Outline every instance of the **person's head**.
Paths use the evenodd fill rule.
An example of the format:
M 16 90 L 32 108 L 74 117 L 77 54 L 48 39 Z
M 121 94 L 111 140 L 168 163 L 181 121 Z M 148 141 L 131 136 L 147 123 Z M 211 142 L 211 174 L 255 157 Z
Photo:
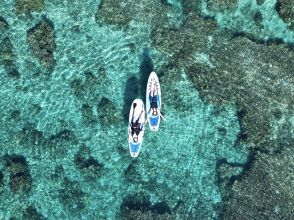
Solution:
M 136 135 L 133 137 L 133 140 L 136 144 L 138 141 L 138 137 Z
M 158 115 L 157 108 L 152 108 L 152 114 L 153 116 L 157 116 Z

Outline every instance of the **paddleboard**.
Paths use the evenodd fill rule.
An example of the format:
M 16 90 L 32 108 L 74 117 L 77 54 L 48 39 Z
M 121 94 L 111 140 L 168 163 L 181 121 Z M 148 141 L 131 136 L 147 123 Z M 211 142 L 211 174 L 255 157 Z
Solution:
M 147 118 L 149 125 L 150 129 L 153 131 L 158 131 L 160 122 L 160 118 L 161 102 L 162 102 L 161 97 L 161 90 L 158 77 L 156 73 L 152 71 L 150 75 L 149 75 L 146 92 L 146 106 Z

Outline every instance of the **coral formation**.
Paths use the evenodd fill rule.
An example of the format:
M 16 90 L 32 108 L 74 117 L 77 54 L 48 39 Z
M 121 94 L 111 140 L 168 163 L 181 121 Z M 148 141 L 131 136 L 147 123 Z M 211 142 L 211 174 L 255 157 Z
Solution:
M 27 31 L 27 41 L 32 50 L 34 54 L 40 61 L 43 65 L 50 69 L 54 66 L 55 62 L 53 53 L 54 53 L 56 46 L 55 40 L 54 25 L 50 20 L 44 17 L 41 21 L 32 28 L 31 29 Z
M 131 14 L 130 13 L 132 8 L 132 4 L 130 0 L 125 3 L 119 3 L 115 1 L 111 0 L 102 0 L 100 4 L 97 12 L 95 17 L 97 21 L 102 22 L 100 21 L 105 22 L 109 24 L 126 25 L 132 20 Z
M 43 10 L 44 8 L 44 0 L 15 0 L 14 4 L 15 8 L 17 14 L 21 14 L 31 12 L 38 12 Z
M 0 65 L 4 65 L 5 68 L 9 70 L 9 69 L 13 68 L 14 64 L 15 55 L 13 51 L 13 46 L 9 38 L 7 37 L 5 38 L 4 38 L 0 44 Z
M 0 3 L 0 110 L 1 114 L 0 127 L 0 218 L 7 219 L 89 219 L 215 219 L 219 217 L 240 219 L 244 218 L 287 218 L 291 215 L 293 178 L 292 154 L 293 132 L 293 48 L 286 46 L 293 41 L 293 35 L 286 23 L 291 21 L 291 12 L 283 1 L 266 1 L 204 0 L 200 1 L 178 0 L 153 0 L 116 2 L 112 0 L 34 1 L 5 0 Z M 136 159 L 130 158 L 127 146 L 127 121 L 131 102 L 138 97 L 144 98 L 146 80 L 151 70 L 157 71 L 162 86 L 164 109 L 167 120 L 162 122 L 160 130 L 155 134 L 146 130 L 141 156 Z
M 41 214 L 40 214 L 34 206 L 29 206 L 25 211 L 22 216 L 22 219 L 27 220 L 40 220 L 47 219 Z
M 257 154 L 254 162 L 248 171 L 243 175 L 241 179 L 233 182 L 229 197 L 225 202 L 223 211 L 221 215 L 222 219 L 247 219 L 253 217 L 257 219 L 290 219 L 294 214 L 293 185 L 294 187 L 293 172 L 294 168 L 293 159 L 293 148 L 290 143 L 294 140 L 289 140 L 288 145 L 280 154 L 270 155 L 262 153 Z
M 232 9 L 237 6 L 238 1 L 236 0 L 207 0 L 207 7 L 209 11 L 217 12 L 220 11 Z
M 90 156 L 90 149 L 85 146 L 81 146 L 79 150 L 75 156 L 74 161 L 74 162 L 77 168 L 88 178 L 93 179 L 91 178 L 96 178 L 102 175 L 103 165 L 104 164 L 100 164 L 97 160 L 92 157 L 94 156 Z
M 122 119 L 121 115 L 119 114 L 114 104 L 108 99 L 104 97 L 99 101 L 97 111 L 99 116 L 99 120 L 101 124 L 101 126 L 105 127 L 110 126 L 114 126 L 119 123 Z
M 220 28 L 229 30 L 234 33 L 241 33 L 252 39 L 259 41 L 267 41 L 269 40 L 274 41 L 276 40 L 284 42 L 291 45 L 294 43 L 294 33 L 288 27 L 292 28 L 291 23 L 292 16 L 291 9 L 292 8 L 290 1 L 275 1 L 276 0 L 266 2 L 249 0 L 239 1 L 211 1 L 201 0 L 200 12 L 204 16 L 210 17 L 216 20 L 218 25 Z M 285 22 L 279 18 L 278 13 L 281 15 Z M 225 2 L 229 2 L 226 5 Z
M 81 210 L 85 209 L 86 203 L 86 195 L 80 188 L 80 186 L 78 182 L 69 180 L 68 178 L 64 178 L 63 182 L 62 183 L 62 187 L 59 191 L 59 198 L 61 202 L 68 212 L 78 216 L 82 215 L 81 214 Z
M 242 141 L 253 143 L 257 146 L 271 137 L 271 118 L 277 110 L 285 105 L 290 109 L 291 101 L 288 96 L 291 92 L 294 78 L 288 75 L 294 65 L 293 61 L 294 55 L 292 50 L 284 46 L 270 45 L 271 46 L 260 45 L 240 37 L 231 40 L 229 45 L 223 44 L 221 39 L 215 43 L 211 50 L 213 51 L 208 55 L 217 67 L 216 69 L 208 67 L 207 65 L 193 65 L 189 67 L 189 76 L 205 99 L 213 102 L 223 104 L 227 102 L 236 102 L 240 114 L 240 120 L 242 131 L 247 136 Z
M 0 16 L 0 36 L 4 33 L 9 29 L 9 26 L 7 22 L 4 18 Z
M 125 28 L 129 26 L 131 22 L 143 22 L 153 26 L 168 24 L 173 24 L 171 25 L 177 26 L 182 23 L 182 17 L 183 13 L 181 5 L 178 1 L 166 1 L 145 0 L 140 2 L 131 0 L 126 1 L 121 3 L 111 0 L 102 0 L 100 5 L 95 16 L 97 23 L 104 23 L 113 25 L 117 25 L 122 28 Z M 173 17 L 167 14 L 173 14 Z M 165 5 L 166 7 L 162 7 Z M 144 5 L 144 7 L 141 6 Z
M 4 155 L 4 163 L 7 170 L 10 174 L 9 181 L 9 187 L 12 192 L 16 192 L 18 191 L 23 192 L 27 192 L 31 190 L 32 186 L 32 180 L 27 162 L 26 163 L 26 158 L 20 155 Z
M 278 0 L 276 4 L 276 9 L 280 17 L 288 24 L 289 24 L 289 28 L 293 31 L 294 31 L 294 9 L 293 11 L 294 6 L 294 2 L 290 0 Z
M 249 143 L 253 143 L 257 147 L 262 142 L 268 140 L 271 136 L 271 118 L 279 108 L 283 108 L 284 104 L 290 108 L 292 101 L 287 95 L 291 93 L 294 78 L 289 75 L 294 65 L 293 60 L 293 50 L 285 46 L 272 44 L 266 45 L 259 44 L 243 38 L 234 36 L 230 39 L 228 35 L 213 32 L 214 28 L 212 21 L 210 28 L 206 28 L 210 21 L 203 22 L 203 19 L 190 15 L 194 20 L 188 18 L 185 24 L 190 22 L 189 27 L 197 23 L 197 29 L 201 31 L 192 34 L 184 24 L 180 30 L 164 29 L 154 30 L 152 37 L 153 37 L 154 46 L 163 52 L 167 52 L 173 55 L 172 65 L 178 67 L 182 67 L 187 69 L 187 73 L 197 89 L 205 100 L 214 103 L 223 104 L 236 103 L 238 111 L 241 127 L 240 140 Z M 204 38 L 208 35 L 210 38 Z M 168 66 L 166 72 L 170 66 Z
M 172 216 L 172 212 L 169 206 L 164 202 L 157 203 L 153 205 L 151 203 L 148 198 L 141 193 L 139 193 L 131 196 L 127 196 L 127 197 L 123 199 L 123 202 L 121 206 L 122 211 L 121 215 L 122 219 L 166 219 L 166 220 L 175 218 Z

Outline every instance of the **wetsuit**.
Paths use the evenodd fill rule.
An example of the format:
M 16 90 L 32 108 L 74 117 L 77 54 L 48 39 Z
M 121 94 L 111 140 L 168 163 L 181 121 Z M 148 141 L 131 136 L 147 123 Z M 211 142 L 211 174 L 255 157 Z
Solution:
M 139 123 L 140 118 L 143 111 L 142 111 L 139 116 L 137 120 L 134 122 L 133 123 L 133 119 L 132 117 L 131 128 L 131 135 L 133 136 L 135 132 L 137 136 L 138 136 L 141 130 L 141 123 Z
M 135 132 L 137 136 L 138 136 L 141 130 L 140 129 L 141 124 L 136 121 L 137 122 L 132 122 L 131 127 L 131 133 L 132 137 L 134 134 Z
M 150 91 L 149 98 L 150 104 L 150 108 L 149 113 L 152 108 L 153 108 L 157 109 L 158 107 L 159 96 L 157 95 L 151 96 L 151 92 Z

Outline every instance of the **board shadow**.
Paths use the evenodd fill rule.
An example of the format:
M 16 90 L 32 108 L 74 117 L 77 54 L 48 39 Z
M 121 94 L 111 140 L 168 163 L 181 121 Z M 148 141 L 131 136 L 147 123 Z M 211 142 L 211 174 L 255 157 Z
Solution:
M 152 60 L 150 56 L 149 50 L 148 48 L 144 48 L 142 56 L 142 58 L 140 66 L 140 96 L 144 101 L 145 99 L 146 92 L 146 88 L 148 81 L 148 79 L 150 74 L 153 70 L 153 64 Z
M 139 94 L 139 80 L 134 76 L 133 76 L 129 78 L 126 83 L 124 95 L 123 115 L 124 120 L 127 124 L 128 122 L 128 120 L 130 108 L 132 103 L 134 99 L 138 98 Z

